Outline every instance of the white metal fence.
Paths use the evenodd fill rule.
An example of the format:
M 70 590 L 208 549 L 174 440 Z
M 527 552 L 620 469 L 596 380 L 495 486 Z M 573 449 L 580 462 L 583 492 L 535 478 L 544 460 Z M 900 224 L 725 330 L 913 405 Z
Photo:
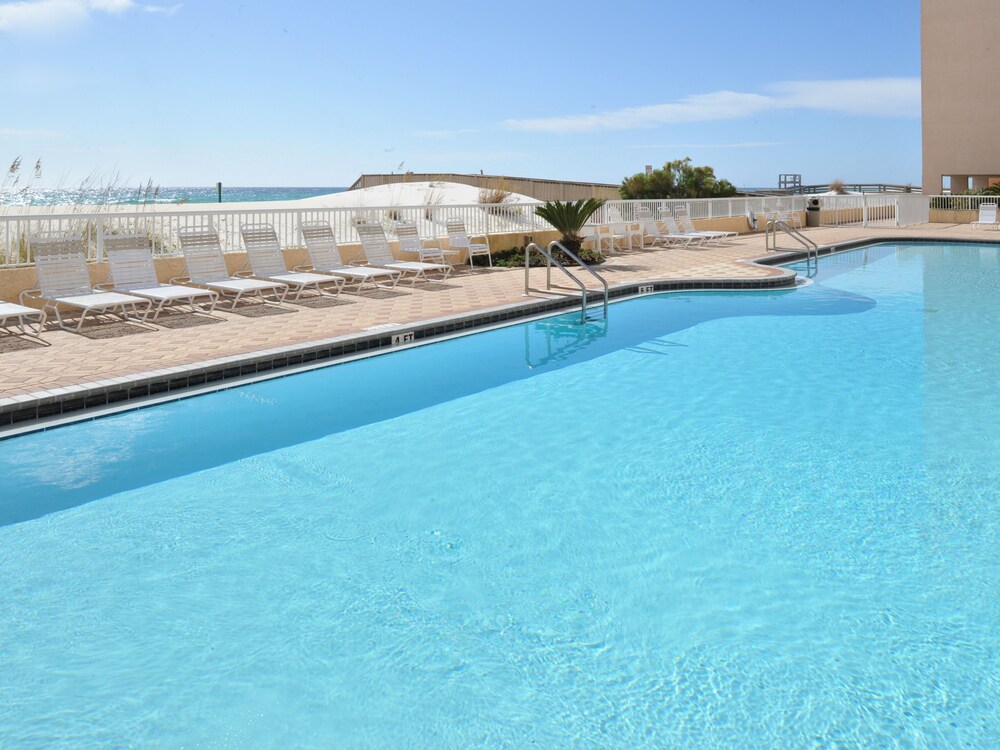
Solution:
M 61 213 L 37 209 L 23 213 L 14 208 L 0 210 L 0 268 L 31 264 L 30 237 L 43 232 L 69 233 L 86 239 L 91 260 L 103 260 L 102 234 L 142 232 L 151 238 L 157 255 L 179 255 L 178 231 L 183 228 L 212 225 L 219 231 L 222 246 L 227 252 L 240 250 L 240 225 L 252 223 L 272 223 L 283 246 L 300 246 L 299 225 L 302 221 L 329 221 L 339 243 L 358 242 L 354 226 L 359 222 L 381 222 L 391 239 L 396 221 L 415 221 L 422 238 L 446 238 L 446 222 L 454 217 L 463 220 L 470 234 L 528 234 L 552 229 L 534 213 L 539 203 L 485 204 L 327 208 L 241 208 L 239 204 L 193 206 L 180 210 L 157 208 L 114 207 L 99 211 L 83 208 Z M 672 213 L 681 206 L 696 220 L 745 216 L 749 210 L 762 217 L 777 211 L 803 211 L 810 196 L 787 196 L 783 197 L 609 201 L 591 217 L 591 223 L 635 222 L 638 209 L 647 209 L 657 218 L 663 208 Z M 825 225 L 901 226 L 927 221 L 927 208 L 940 198 L 971 201 L 982 196 L 928 196 L 897 194 L 871 194 L 842 196 L 818 196 Z
M 816 197 L 819 202 L 821 223 L 826 226 L 840 226 L 857 225 L 865 227 L 899 227 L 928 222 L 929 218 L 929 197 L 912 194 L 853 194 L 851 195 L 823 196 Z
M 535 214 L 533 204 L 508 204 L 434 205 L 414 207 L 385 207 L 282 209 L 240 208 L 235 204 L 231 207 L 206 207 L 182 211 L 112 209 L 99 212 L 43 213 L 20 214 L 0 213 L 0 268 L 30 264 L 32 260 L 30 245 L 31 237 L 40 233 L 55 232 L 84 237 L 87 243 L 89 260 L 103 260 L 103 234 L 145 233 L 151 238 L 155 253 L 166 256 L 180 254 L 179 229 L 212 226 L 218 230 L 223 249 L 228 252 L 241 249 L 240 228 L 243 224 L 268 223 L 273 225 L 283 246 L 300 246 L 299 224 L 304 221 L 329 221 L 339 243 L 358 242 L 354 227 L 358 222 L 381 222 L 392 239 L 396 222 L 411 221 L 415 223 L 424 238 L 447 237 L 446 224 L 449 219 L 461 218 L 469 232 L 475 234 L 529 233 L 552 228 Z
M 269 223 L 273 225 L 283 246 L 301 245 L 298 226 L 303 221 L 329 221 L 339 243 L 358 242 L 354 227 L 359 222 L 381 222 L 392 239 L 396 222 L 409 221 L 416 223 L 421 236 L 428 239 L 447 237 L 446 222 L 453 218 L 462 219 L 471 234 L 528 234 L 552 229 L 550 225 L 534 213 L 539 203 L 431 205 L 412 207 L 393 206 L 344 208 L 241 208 L 236 204 L 229 206 L 206 205 L 185 210 L 121 207 L 98 211 L 78 210 L 62 213 L 35 210 L 30 213 L 15 213 L 13 208 L 0 214 L 0 268 L 26 265 L 32 262 L 30 238 L 39 233 L 54 232 L 80 235 L 86 240 L 91 260 L 104 260 L 102 235 L 140 232 L 149 235 L 158 255 L 176 255 L 181 252 L 177 233 L 184 228 L 212 225 L 218 230 L 224 251 L 240 250 L 240 225 L 252 223 Z M 799 210 L 804 209 L 804 197 L 788 197 L 779 199 L 744 198 L 669 200 L 608 201 L 591 219 L 591 223 L 614 223 L 620 221 L 635 221 L 637 208 L 646 208 L 658 217 L 661 209 L 686 208 L 694 220 L 746 215 L 748 209 L 760 214 L 770 209 Z
M 1000 196 L 996 195 L 940 195 L 936 196 L 929 196 L 930 210 L 966 210 L 977 211 L 982 203 L 1000 203 Z

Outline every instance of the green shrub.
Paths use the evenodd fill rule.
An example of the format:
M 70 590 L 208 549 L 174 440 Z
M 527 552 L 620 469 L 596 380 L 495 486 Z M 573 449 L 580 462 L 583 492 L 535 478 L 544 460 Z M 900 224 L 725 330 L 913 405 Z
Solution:
M 493 252 L 492 256 L 494 266 L 505 267 L 524 267 L 525 248 L 521 246 Z M 604 256 L 591 249 L 582 248 L 577 254 L 587 265 L 598 265 L 605 262 Z M 530 256 L 530 267 L 539 267 L 547 265 L 545 257 L 534 250 Z M 566 266 L 577 265 L 559 249 L 554 249 L 553 256 Z M 486 262 L 484 258 L 480 264 L 485 265 Z

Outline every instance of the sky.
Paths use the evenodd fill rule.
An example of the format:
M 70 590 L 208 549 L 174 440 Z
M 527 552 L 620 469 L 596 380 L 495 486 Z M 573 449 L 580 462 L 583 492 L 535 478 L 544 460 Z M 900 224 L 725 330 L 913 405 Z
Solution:
M 807 185 L 838 179 L 853 182 L 921 183 L 919 0 L 839 0 L 833 2 L 717 0 L 704 2 L 553 0 L 482 2 L 372 0 L 352 2 L 184 0 L 0 0 L 0 163 L 42 161 L 41 186 L 73 187 L 85 179 L 180 186 L 346 186 L 364 172 L 467 172 L 615 183 L 645 167 L 688 156 L 739 186 L 775 186 L 779 173 L 800 173 Z

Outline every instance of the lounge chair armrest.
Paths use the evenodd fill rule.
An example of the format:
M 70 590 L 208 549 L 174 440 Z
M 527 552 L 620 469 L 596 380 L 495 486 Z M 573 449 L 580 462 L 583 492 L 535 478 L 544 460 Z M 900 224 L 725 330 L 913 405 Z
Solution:
M 105 281 L 96 284 L 92 287 L 96 290 L 105 291 L 114 291 L 114 283 L 110 281 Z
M 293 272 L 310 272 L 315 270 L 311 264 L 304 264 L 302 265 L 297 265 L 292 268 Z
M 191 278 L 187 275 L 183 274 L 169 279 L 168 283 L 173 284 L 187 284 L 191 283 Z
M 253 278 L 254 275 L 252 271 L 247 270 L 243 269 L 235 272 L 231 275 L 235 278 Z
M 19 301 L 23 304 L 30 300 L 43 300 L 40 288 L 35 288 L 22 291 L 19 296 Z

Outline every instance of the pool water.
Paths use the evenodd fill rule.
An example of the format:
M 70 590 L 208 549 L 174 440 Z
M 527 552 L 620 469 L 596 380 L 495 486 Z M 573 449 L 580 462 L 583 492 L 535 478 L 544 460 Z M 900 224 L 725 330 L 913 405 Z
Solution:
M 1000 353 L 1000 260 L 996 246 L 878 245 L 822 259 L 811 286 L 782 292 L 659 295 L 614 305 L 608 322 L 578 326 L 570 314 L 0 442 L 0 747 L 618 747 L 809 747 L 1000 747 Z

